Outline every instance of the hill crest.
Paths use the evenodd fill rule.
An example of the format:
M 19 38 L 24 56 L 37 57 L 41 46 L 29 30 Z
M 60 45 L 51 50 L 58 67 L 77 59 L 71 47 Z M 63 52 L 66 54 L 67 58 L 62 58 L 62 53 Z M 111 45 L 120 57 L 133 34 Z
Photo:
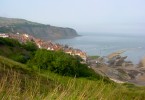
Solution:
M 44 40 L 53 40 L 57 39 L 72 38 L 78 36 L 79 36 L 76 31 L 77 30 L 75 30 L 71 28 L 66 28 L 54 26 L 48 25 L 43 24 L 34 22 L 28 21 L 24 19 L 10 18 L 0 17 L 0 33 L 17 33 L 24 34 L 24 33 L 34 36 L 38 38 L 40 38 Z

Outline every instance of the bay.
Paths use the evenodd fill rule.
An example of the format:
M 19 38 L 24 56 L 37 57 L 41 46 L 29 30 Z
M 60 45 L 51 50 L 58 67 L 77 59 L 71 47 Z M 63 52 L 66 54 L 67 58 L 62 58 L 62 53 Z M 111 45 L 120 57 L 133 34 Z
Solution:
M 91 56 L 93 55 L 106 56 L 110 54 L 111 53 L 121 50 L 127 50 L 126 52 L 121 55 L 126 56 L 128 56 L 127 60 L 131 61 L 136 64 L 145 56 L 145 40 L 143 35 L 127 35 L 105 34 L 101 34 L 95 33 L 97 34 L 84 33 L 80 33 L 83 35 L 78 37 L 70 39 L 63 39 L 54 41 L 55 43 L 59 43 L 64 45 L 66 44 L 74 48 L 76 48 L 81 49 L 81 50 L 86 52 L 88 56 L 89 55 Z

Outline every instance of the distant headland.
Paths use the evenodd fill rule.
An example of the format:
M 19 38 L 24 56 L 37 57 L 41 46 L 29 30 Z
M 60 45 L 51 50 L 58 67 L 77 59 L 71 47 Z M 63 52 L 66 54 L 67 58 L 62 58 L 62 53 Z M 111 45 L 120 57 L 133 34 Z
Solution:
M 56 27 L 56 26 L 47 25 L 34 22 L 28 21 L 24 19 L 10 18 L 0 17 L 0 33 L 16 33 L 25 34 L 23 33 L 30 35 L 32 35 L 38 38 L 45 40 L 54 40 L 58 39 L 71 38 L 79 36 L 76 31 L 77 30 L 75 30 L 71 28 Z

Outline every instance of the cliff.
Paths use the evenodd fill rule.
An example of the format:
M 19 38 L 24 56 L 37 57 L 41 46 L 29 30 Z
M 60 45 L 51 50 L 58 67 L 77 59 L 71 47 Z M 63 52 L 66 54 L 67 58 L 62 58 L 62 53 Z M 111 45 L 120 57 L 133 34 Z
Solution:
M 51 39 L 49 40 L 59 39 L 68 38 L 72 38 L 78 36 L 77 32 L 74 29 L 70 28 L 65 28 L 59 27 L 48 25 L 38 23 L 29 21 L 22 19 L 8 18 L 0 17 L 0 33 L 24 33 L 35 36 L 35 37 L 40 38 L 46 40 Z

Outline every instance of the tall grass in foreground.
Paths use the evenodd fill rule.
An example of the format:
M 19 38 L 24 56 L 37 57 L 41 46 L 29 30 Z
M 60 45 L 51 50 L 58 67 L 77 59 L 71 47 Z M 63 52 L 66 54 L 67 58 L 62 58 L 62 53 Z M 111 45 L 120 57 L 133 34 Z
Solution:
M 0 100 L 145 100 L 145 87 L 139 87 L 129 84 L 123 84 L 125 85 L 114 83 L 107 83 L 102 80 L 90 80 L 86 78 L 77 78 L 62 76 L 50 72 L 46 72 L 44 71 L 40 73 L 37 73 L 31 70 L 24 65 L 6 58 L 2 57 L 0 57 Z
M 6 73 L 2 75 L 1 73 L 0 82 L 0 99 L 3 100 L 48 100 L 143 100 L 145 99 L 144 92 L 145 94 L 145 90 L 136 90 L 136 91 L 132 89 L 128 90 L 125 86 L 112 84 L 107 84 L 102 81 L 93 81 L 85 79 L 70 78 L 65 85 L 57 82 L 50 82 L 50 80 L 46 81 L 41 81 L 43 80 L 39 77 L 34 78 L 36 79 L 31 79 L 27 77 L 22 77 L 22 73 L 21 75 L 20 73 L 10 70 Z

